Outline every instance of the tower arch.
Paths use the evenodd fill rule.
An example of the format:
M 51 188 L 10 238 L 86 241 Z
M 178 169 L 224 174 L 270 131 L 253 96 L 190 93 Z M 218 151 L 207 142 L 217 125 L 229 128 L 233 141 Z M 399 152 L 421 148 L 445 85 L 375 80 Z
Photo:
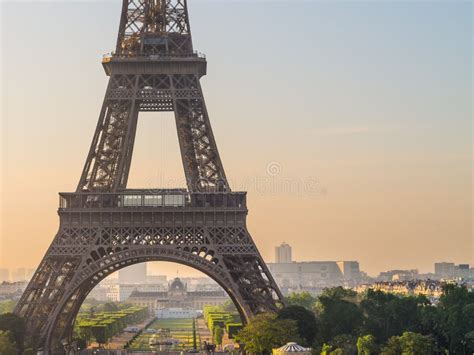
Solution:
M 163 261 L 175 263 L 187 266 L 201 272 L 216 282 L 225 292 L 229 297 L 235 306 L 244 324 L 252 317 L 252 312 L 246 305 L 245 301 L 239 294 L 235 294 L 232 289 L 228 286 L 231 282 L 219 266 L 206 263 L 198 260 L 199 256 L 190 257 L 189 252 L 175 253 L 171 255 L 159 252 L 153 255 L 146 255 L 150 251 L 145 247 L 134 250 L 133 254 L 125 250 L 117 255 L 117 262 L 104 265 L 99 265 L 95 272 L 90 272 L 84 281 L 75 289 L 64 295 L 56 307 L 55 314 L 51 323 L 46 332 L 45 348 L 58 349 L 62 344 L 71 343 L 73 331 L 75 321 L 80 308 L 87 296 L 98 284 L 112 273 L 133 265 L 145 262 Z

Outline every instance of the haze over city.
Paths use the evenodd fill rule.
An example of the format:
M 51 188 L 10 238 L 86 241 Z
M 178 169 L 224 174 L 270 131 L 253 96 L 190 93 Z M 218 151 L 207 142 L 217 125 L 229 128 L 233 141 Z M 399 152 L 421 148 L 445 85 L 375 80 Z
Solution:
M 226 172 L 233 190 L 248 190 L 248 227 L 265 260 L 272 262 L 274 246 L 284 241 L 291 243 L 296 260 L 356 260 L 369 275 L 393 268 L 416 268 L 424 272 L 432 271 L 435 260 L 474 264 L 472 224 L 472 5 L 468 2 L 295 2 L 254 2 L 248 12 L 249 2 L 189 1 L 195 48 L 206 53 L 209 64 L 208 74 L 202 81 L 213 128 Z M 57 231 L 58 191 L 75 191 L 91 139 L 107 82 L 100 63 L 103 54 L 114 49 L 120 8 L 115 2 L 3 2 L 2 6 L 2 128 L 0 268 L 36 268 Z M 129 187 L 185 187 L 173 114 L 152 113 L 140 116 Z M 155 271 L 173 276 L 179 267 L 172 264 Z

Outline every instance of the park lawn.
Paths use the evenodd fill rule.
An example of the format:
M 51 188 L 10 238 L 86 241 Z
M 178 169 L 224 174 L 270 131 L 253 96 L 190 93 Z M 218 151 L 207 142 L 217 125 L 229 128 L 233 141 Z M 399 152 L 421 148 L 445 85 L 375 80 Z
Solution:
M 156 319 L 147 329 L 156 329 L 165 328 L 170 329 L 171 338 L 177 340 L 181 343 L 177 346 L 173 346 L 171 350 L 180 350 L 191 349 L 193 346 L 193 336 L 192 332 L 193 324 L 193 319 Z M 153 334 L 141 334 L 133 343 L 130 347 L 130 349 L 137 350 L 143 350 L 147 351 L 152 349 L 149 344 L 149 340 L 153 337 Z M 200 347 L 200 339 L 198 334 L 197 339 L 197 346 Z
M 158 319 L 149 327 L 154 329 L 165 328 L 175 329 L 177 330 L 179 329 L 192 330 L 192 324 L 193 320 L 191 319 Z

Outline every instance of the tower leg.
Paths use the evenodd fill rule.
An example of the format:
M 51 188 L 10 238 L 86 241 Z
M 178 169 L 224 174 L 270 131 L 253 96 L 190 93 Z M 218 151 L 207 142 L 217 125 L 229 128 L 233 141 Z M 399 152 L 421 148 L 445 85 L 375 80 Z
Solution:
M 173 75 L 172 79 L 174 102 L 174 108 L 179 141 L 183 163 L 189 191 L 203 191 L 207 190 L 216 191 L 228 191 L 229 188 L 212 130 L 198 77 L 194 75 Z M 181 93 L 184 91 L 191 91 L 193 94 L 183 99 Z
M 86 190 L 91 191 L 110 191 L 125 187 L 127 182 L 137 125 L 138 111 L 136 100 L 139 76 L 135 75 L 119 75 L 111 77 L 99 119 L 90 149 L 77 189 L 78 192 Z

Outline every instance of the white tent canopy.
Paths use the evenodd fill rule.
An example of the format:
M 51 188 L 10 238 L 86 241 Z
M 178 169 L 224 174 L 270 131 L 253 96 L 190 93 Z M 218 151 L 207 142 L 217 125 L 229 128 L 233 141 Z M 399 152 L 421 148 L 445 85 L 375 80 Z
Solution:
M 273 355 L 282 355 L 293 354 L 298 353 L 298 355 L 311 355 L 311 348 L 305 348 L 301 346 L 294 342 L 290 342 L 285 345 L 277 349 L 273 349 L 273 352 L 272 350 Z

